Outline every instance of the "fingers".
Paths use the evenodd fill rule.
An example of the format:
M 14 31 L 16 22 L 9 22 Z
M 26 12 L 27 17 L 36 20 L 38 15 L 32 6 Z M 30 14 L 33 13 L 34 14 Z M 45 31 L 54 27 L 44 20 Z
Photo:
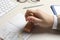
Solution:
M 37 9 L 33 10 L 35 9 L 29 9 L 31 10 L 27 10 L 25 16 L 26 19 L 28 16 L 34 16 L 41 19 L 42 18 L 43 20 L 44 16 L 44 12 L 40 11 L 42 10 Z
M 37 14 L 36 10 L 29 9 L 31 10 L 27 10 L 25 14 L 25 18 L 27 18 L 29 16 L 35 16 L 36 12 Z
M 29 16 L 33 16 L 33 13 L 29 13 L 25 15 L 25 16 L 27 22 L 27 17 Z
M 27 16 L 27 21 L 34 23 L 38 23 L 42 22 L 42 20 L 37 18 L 33 16 L 29 16 L 28 18 Z

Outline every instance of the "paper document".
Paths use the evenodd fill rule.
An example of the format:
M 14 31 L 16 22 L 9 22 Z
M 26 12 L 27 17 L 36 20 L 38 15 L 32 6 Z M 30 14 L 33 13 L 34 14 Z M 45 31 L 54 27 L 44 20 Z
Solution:
M 19 28 L 13 25 L 8 22 L 4 24 L 0 27 L 0 37 L 4 39 L 5 40 L 19 40 Z
M 27 33 L 22 33 L 22 30 L 24 28 L 27 22 L 26 21 L 24 16 L 24 14 L 20 14 L 19 12 L 18 14 L 11 18 L 11 20 L 8 21 L 1 26 L 0 28 L 0 37 L 3 38 L 4 40 L 19 40 L 20 39 L 20 40 L 23 39 L 24 40 L 28 39 L 29 36 L 31 35 Z M 19 37 L 19 36 L 21 36 Z M 21 37 L 21 38 L 20 38 Z
M 11 18 L 11 20 L 9 22 L 16 26 L 20 29 L 20 32 L 23 31 L 21 29 L 23 29 L 27 23 L 25 19 L 25 15 L 20 13 L 18 13 L 18 14 Z M 32 35 L 27 33 L 23 33 L 19 35 L 23 35 L 21 36 L 23 40 L 26 40 Z

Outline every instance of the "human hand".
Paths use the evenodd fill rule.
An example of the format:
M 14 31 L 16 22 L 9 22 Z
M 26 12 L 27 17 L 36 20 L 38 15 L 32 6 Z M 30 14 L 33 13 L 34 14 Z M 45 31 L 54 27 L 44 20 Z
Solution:
M 36 10 L 31 9 L 29 10 L 27 10 L 25 16 L 26 20 L 33 23 L 35 25 L 37 25 L 43 28 L 47 28 L 45 29 L 50 28 L 51 28 L 53 24 L 53 15 L 48 13 L 46 13 L 42 11 L 39 9 L 34 9 Z

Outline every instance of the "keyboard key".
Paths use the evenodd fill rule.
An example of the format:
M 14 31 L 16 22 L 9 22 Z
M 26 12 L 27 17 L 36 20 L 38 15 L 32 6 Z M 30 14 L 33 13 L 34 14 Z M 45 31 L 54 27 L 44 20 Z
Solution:
M 16 4 L 10 0 L 0 0 L 0 16 L 2 16 L 13 9 L 18 5 Z

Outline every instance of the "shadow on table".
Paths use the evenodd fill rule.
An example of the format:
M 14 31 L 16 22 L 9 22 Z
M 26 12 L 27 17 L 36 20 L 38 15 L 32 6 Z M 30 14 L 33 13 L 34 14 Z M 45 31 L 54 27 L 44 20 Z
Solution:
M 33 30 L 30 32 L 33 34 L 39 34 L 44 33 L 55 34 L 60 35 L 60 30 L 52 29 L 47 28 L 49 29 L 45 29 L 35 26 Z

